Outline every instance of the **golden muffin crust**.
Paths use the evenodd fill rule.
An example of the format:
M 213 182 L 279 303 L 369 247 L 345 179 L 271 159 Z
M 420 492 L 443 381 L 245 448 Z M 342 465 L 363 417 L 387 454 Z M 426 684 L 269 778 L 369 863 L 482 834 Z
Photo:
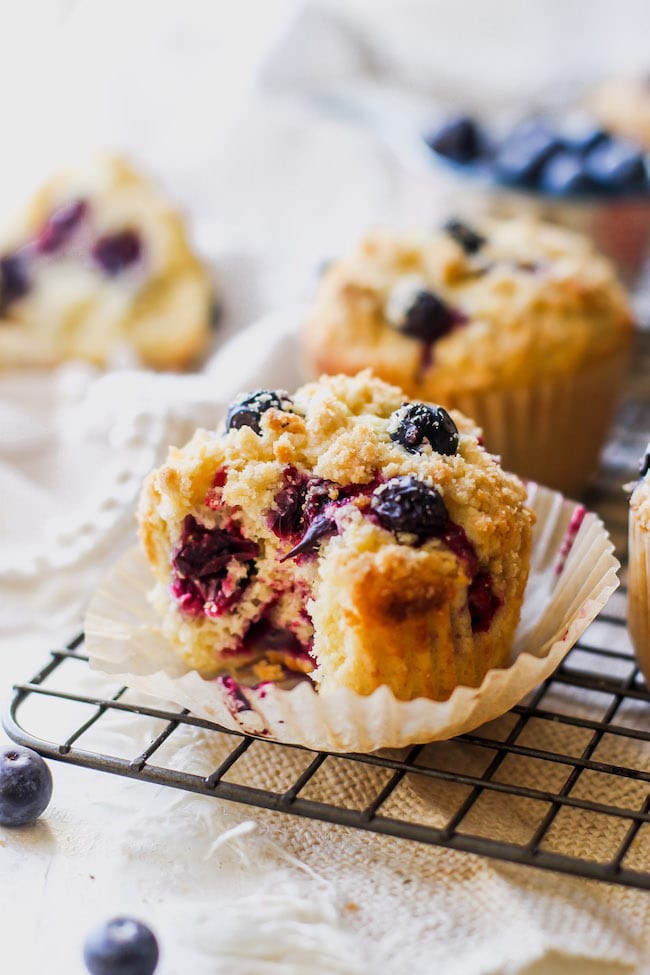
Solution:
M 587 239 L 567 230 L 526 219 L 481 222 L 452 234 L 446 230 L 407 234 L 378 231 L 367 236 L 353 253 L 334 262 L 324 273 L 303 330 L 306 356 L 313 372 L 354 372 L 367 366 L 384 379 L 401 385 L 409 395 L 454 405 L 454 396 L 467 392 L 525 387 L 602 360 L 628 343 L 633 319 L 629 304 L 609 262 L 595 253 Z M 423 291 L 433 296 L 434 308 L 425 309 L 427 338 L 422 338 L 422 316 L 417 323 L 410 312 Z
M 102 366 L 126 348 L 145 364 L 157 368 L 180 368 L 191 364 L 206 351 L 215 289 L 205 268 L 192 251 L 182 217 L 146 178 L 117 156 L 98 155 L 86 165 L 57 174 L 37 192 L 23 213 L 0 234 L 0 367 L 52 365 L 69 358 L 82 358 Z
M 322 694 L 344 685 L 364 695 L 387 683 L 398 698 L 446 698 L 458 683 L 479 684 L 488 668 L 507 664 L 527 579 L 533 519 L 521 481 L 504 472 L 480 444 L 480 432 L 462 415 L 419 404 L 415 434 L 409 425 L 414 415 L 401 390 L 374 378 L 368 369 L 354 377 L 337 375 L 303 386 L 291 397 L 280 391 L 255 394 L 264 407 L 250 413 L 250 403 L 231 408 L 227 432 L 198 431 L 186 447 L 171 450 L 166 464 L 147 477 L 139 508 L 140 537 L 158 582 L 151 598 L 161 614 L 164 632 L 188 664 L 206 676 L 253 665 L 260 680 L 307 670 Z M 445 424 L 443 431 L 427 425 L 432 418 Z

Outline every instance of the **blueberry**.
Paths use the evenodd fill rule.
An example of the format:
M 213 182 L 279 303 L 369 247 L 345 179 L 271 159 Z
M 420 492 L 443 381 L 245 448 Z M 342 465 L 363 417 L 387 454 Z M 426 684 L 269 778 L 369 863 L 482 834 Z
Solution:
M 322 513 L 317 515 L 311 522 L 300 540 L 281 560 L 283 562 L 298 555 L 315 551 L 322 539 L 336 533 L 338 529 L 335 519 L 326 513 Z
M 85 940 L 83 953 L 86 966 L 91 975 L 152 975 L 156 968 L 159 956 L 158 942 L 151 930 L 141 922 L 132 918 L 117 917 L 94 928 Z
M 423 290 L 417 293 L 415 300 L 407 311 L 405 321 L 401 331 L 405 334 L 429 343 L 434 342 L 448 334 L 456 324 L 460 324 L 466 320 L 464 315 L 449 306 L 431 291 Z
M 49 768 L 40 756 L 30 749 L 16 745 L 8 745 L 0 749 L 0 826 L 19 826 L 33 823 L 46 808 L 52 796 L 52 777 Z
M 484 138 L 476 121 L 469 116 L 459 115 L 449 119 L 437 130 L 425 139 L 431 149 L 444 157 L 460 163 L 467 163 L 475 160 L 483 154 L 485 150 Z
M 51 253 L 59 249 L 67 241 L 86 213 L 87 206 L 84 201 L 76 200 L 61 207 L 52 214 L 43 227 L 38 236 L 36 242 L 37 250 L 42 253 Z
M 442 532 L 447 522 L 447 511 L 442 497 L 437 490 L 412 475 L 403 475 L 391 479 L 374 491 L 371 500 L 371 509 L 383 527 L 391 531 L 413 533 L 421 540 L 432 537 Z
M 580 155 L 574 152 L 562 151 L 552 156 L 543 168 L 540 177 L 540 187 L 547 192 L 559 195 L 567 195 L 585 193 L 594 190 L 594 186 L 585 171 L 584 162 Z
M 517 185 L 534 186 L 544 165 L 562 146 L 559 139 L 543 120 L 529 119 L 519 124 L 505 139 L 497 152 L 494 165 L 496 174 L 502 181 Z
M 25 258 L 18 255 L 8 255 L 0 259 L 0 315 L 4 315 L 13 303 L 23 297 L 29 290 L 29 283 Z
M 140 258 L 142 251 L 142 241 L 138 234 L 133 230 L 128 229 L 123 231 L 101 237 L 97 240 L 92 249 L 92 257 L 104 273 L 113 276 L 122 272 Z
M 643 458 L 641 459 L 639 467 L 639 477 L 642 478 L 646 476 L 650 470 L 650 444 Z
M 560 126 L 560 136 L 565 147 L 574 152 L 584 155 L 609 138 L 608 133 L 600 127 L 595 127 L 588 118 L 581 116 L 576 118 L 569 117 Z
M 388 428 L 392 440 L 397 441 L 410 453 L 418 453 L 424 441 L 428 441 L 434 451 L 450 456 L 457 452 L 459 439 L 457 427 L 448 413 L 442 407 L 420 403 L 411 403 L 403 406 L 392 414 Z
M 634 191 L 648 188 L 648 178 L 644 156 L 636 147 L 617 139 L 609 139 L 599 145 L 585 156 L 585 171 L 590 179 L 600 187 L 613 192 Z
M 271 409 L 282 410 L 291 405 L 291 401 L 287 394 L 263 389 L 252 393 L 243 394 L 237 401 L 230 406 L 226 416 L 226 431 L 247 426 L 254 430 L 256 434 L 261 434 L 260 420 L 263 414 Z
M 466 254 L 472 255 L 478 252 L 486 243 L 486 239 L 475 231 L 465 223 L 457 219 L 450 219 L 444 226 L 444 231 L 456 241 Z

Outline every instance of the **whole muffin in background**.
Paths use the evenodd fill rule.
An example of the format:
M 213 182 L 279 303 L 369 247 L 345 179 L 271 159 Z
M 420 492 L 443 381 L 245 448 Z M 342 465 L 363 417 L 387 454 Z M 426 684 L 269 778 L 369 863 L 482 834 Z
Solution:
M 401 390 L 364 373 L 326 378 L 298 389 L 292 397 L 282 391 L 260 390 L 232 405 L 221 432 L 198 431 L 186 447 L 171 450 L 166 465 L 150 474 L 142 493 L 139 514 L 141 540 L 157 581 L 152 598 L 163 619 L 163 631 L 188 665 L 207 677 L 251 668 L 255 680 L 279 680 L 308 673 L 322 695 L 344 686 L 364 696 L 387 684 L 398 699 L 446 699 L 459 683 L 478 687 L 488 669 L 507 665 L 528 575 L 534 515 L 526 505 L 526 489 L 516 477 L 505 473 L 481 445 L 476 427 L 462 415 L 406 399 Z
M 73 357 L 104 365 L 125 351 L 153 368 L 183 368 L 195 362 L 207 349 L 215 291 L 206 269 L 192 251 L 182 217 L 153 184 L 123 160 L 113 155 L 98 155 L 86 165 L 57 174 L 37 192 L 25 211 L 0 233 L 0 368 L 23 366 L 50 366 Z
M 625 371 L 633 321 L 629 302 L 608 261 L 596 254 L 587 239 L 553 225 L 520 219 L 465 224 L 453 219 L 442 230 L 408 234 L 385 231 L 370 234 L 353 253 L 332 263 L 324 274 L 302 331 L 307 364 L 313 374 L 355 371 L 369 366 L 382 379 L 399 384 L 408 395 L 462 410 L 483 428 L 487 448 L 500 455 L 504 468 L 570 494 L 580 492 L 594 472 Z
M 650 444 L 640 466 L 640 478 L 634 489 L 630 499 L 628 550 L 628 623 L 632 641 L 639 664 L 650 687 Z

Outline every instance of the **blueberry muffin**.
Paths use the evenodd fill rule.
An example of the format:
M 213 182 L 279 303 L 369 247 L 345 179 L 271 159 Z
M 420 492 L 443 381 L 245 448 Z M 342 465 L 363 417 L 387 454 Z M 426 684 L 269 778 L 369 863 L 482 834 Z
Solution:
M 628 547 L 629 551 L 628 586 L 628 623 L 633 645 L 641 668 L 650 687 L 650 443 L 640 466 L 640 477 L 630 498 Z
M 406 400 L 401 390 L 375 378 L 366 370 L 354 377 L 330 376 L 298 389 L 292 397 L 282 391 L 262 390 L 242 396 L 230 409 L 220 432 L 200 430 L 184 448 L 171 450 L 166 464 L 148 476 L 139 507 L 140 536 L 157 582 L 151 597 L 161 616 L 164 633 L 188 665 L 207 677 L 248 668 L 259 682 L 307 674 L 322 694 L 344 686 L 364 696 L 387 684 L 398 699 L 446 699 L 458 683 L 478 687 L 488 669 L 507 665 L 528 575 L 533 519 L 521 481 L 504 472 L 481 444 L 478 430 L 463 416 L 433 405 Z
M 484 429 L 487 448 L 500 455 L 505 468 L 569 493 L 578 493 L 594 470 L 624 369 L 633 321 L 628 301 L 608 262 L 594 252 L 585 238 L 554 226 L 518 219 L 485 222 L 473 227 L 455 220 L 439 231 L 409 235 L 381 232 L 368 236 L 352 254 L 333 263 L 324 274 L 303 330 L 307 364 L 313 374 L 342 372 L 353 373 L 368 366 L 382 379 L 400 385 L 409 396 L 462 410 Z
M 153 368 L 180 368 L 195 362 L 207 348 L 214 291 L 206 270 L 192 252 L 182 219 L 158 190 L 124 161 L 114 156 L 97 156 L 85 167 L 60 173 L 39 190 L 23 214 L 0 235 L 0 367 L 49 366 L 69 358 L 81 358 L 103 366 L 125 349 Z

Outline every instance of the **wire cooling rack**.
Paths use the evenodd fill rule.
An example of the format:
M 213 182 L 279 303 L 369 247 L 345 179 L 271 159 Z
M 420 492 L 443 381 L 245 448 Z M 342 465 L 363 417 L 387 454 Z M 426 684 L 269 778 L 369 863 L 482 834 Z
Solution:
M 48 662 L 29 682 L 17 685 L 3 724 L 10 737 L 48 757 L 103 771 L 281 812 L 607 882 L 650 890 L 650 696 L 636 665 L 625 627 L 626 595 L 623 586 L 554 673 L 523 702 L 498 721 L 448 742 L 371 755 L 318 753 L 233 732 L 188 713 L 131 702 L 125 686 L 105 695 L 87 693 L 88 670 L 82 634 L 62 649 L 52 651 Z M 646 400 L 644 377 L 650 375 L 650 336 L 639 336 L 632 381 L 589 504 L 599 510 L 607 522 L 621 557 L 625 554 L 626 501 L 620 485 L 631 478 L 650 433 L 650 404 Z M 119 712 L 156 721 L 157 730 L 138 754 L 124 755 L 90 750 L 94 732 Z M 219 741 L 219 763 L 200 776 L 174 765 L 174 735 L 191 725 Z M 262 781 L 256 781 L 250 759 L 257 749 L 270 749 Z M 429 799 L 411 806 L 409 816 L 395 799 L 405 787 Z M 51 729 L 64 727 L 57 712 L 68 707 L 77 716 L 65 733 L 53 738 Z M 327 801 L 327 789 L 312 790 L 315 781 L 336 781 L 337 802 Z

